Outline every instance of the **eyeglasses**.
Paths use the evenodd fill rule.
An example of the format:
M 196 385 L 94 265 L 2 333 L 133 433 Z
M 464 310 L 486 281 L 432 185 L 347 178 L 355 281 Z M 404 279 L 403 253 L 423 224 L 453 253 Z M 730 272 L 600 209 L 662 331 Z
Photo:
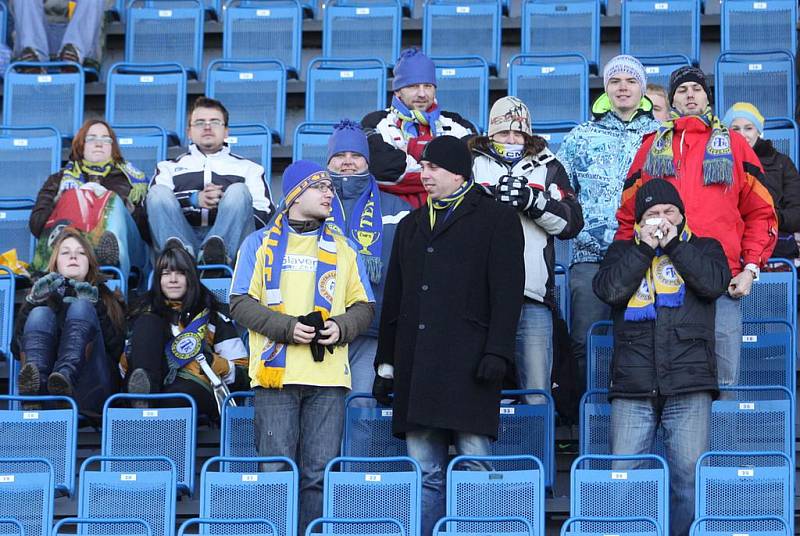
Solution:
M 324 194 L 333 191 L 333 185 L 327 182 L 319 182 L 321 183 L 316 183 L 309 186 L 309 189 L 313 189 L 318 191 Z
M 103 136 L 89 135 L 85 137 L 85 143 L 98 143 L 106 145 L 110 145 L 114 142 L 110 136 Z
M 224 126 L 224 121 L 220 119 L 212 119 L 210 120 L 196 120 L 191 123 L 191 126 L 194 128 L 201 129 L 206 127 L 217 128 Z

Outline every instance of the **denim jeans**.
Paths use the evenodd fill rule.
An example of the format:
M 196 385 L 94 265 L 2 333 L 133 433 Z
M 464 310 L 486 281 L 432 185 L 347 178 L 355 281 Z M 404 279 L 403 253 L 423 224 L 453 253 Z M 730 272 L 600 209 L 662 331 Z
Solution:
M 171 189 L 162 185 L 155 185 L 150 188 L 146 199 L 149 222 L 155 249 L 160 252 L 167 240 L 172 237 L 179 238 L 190 253 L 197 256 L 208 239 L 213 236 L 218 236 L 224 241 L 228 258 L 235 259 L 239 247 L 246 236 L 255 230 L 251 192 L 244 183 L 235 183 L 227 187 L 219 204 L 214 224 L 207 227 L 192 227 L 185 217 L 179 203 Z
M 109 212 L 106 224 L 106 230 L 112 233 L 116 237 L 119 249 L 119 267 L 126 278 L 130 275 L 131 267 L 140 268 L 140 273 L 144 273 L 144 269 L 149 261 L 149 254 L 147 245 L 141 236 L 133 218 L 120 199 L 115 209 Z
M 293 459 L 299 467 L 300 481 L 299 535 L 303 535 L 309 522 L 322 515 L 324 469 L 327 463 L 340 453 L 344 416 L 344 400 L 348 389 L 340 387 L 322 387 L 299 385 L 287 385 L 280 389 L 256 388 L 254 402 L 256 443 L 258 456 L 283 456 Z M 267 467 L 268 471 L 277 467 Z
M 101 414 L 104 401 L 115 391 L 115 371 L 106 355 L 103 336 L 94 304 L 86 300 L 77 300 L 68 306 L 62 323 L 59 327 L 56 313 L 49 306 L 41 306 L 33 308 L 27 317 L 22 336 L 21 349 L 25 356 L 25 363 L 33 363 L 39 371 L 41 384 L 40 393 L 45 394 L 45 386 L 48 376 L 53 372 L 61 372 L 70 379 L 73 385 L 75 401 L 83 413 Z
M 448 462 L 448 450 L 452 439 L 457 455 L 486 456 L 491 454 L 489 436 L 438 429 L 427 428 L 406 433 L 408 454 L 419 462 L 422 472 L 422 536 L 431 536 L 435 523 L 445 514 L 446 480 L 446 473 Z M 486 470 L 491 469 L 482 463 L 465 465 L 471 470 Z
M 665 446 L 670 477 L 670 534 L 674 536 L 686 536 L 694 517 L 695 481 L 695 465 L 700 455 L 708 450 L 712 399 L 710 392 L 697 392 L 654 399 L 648 398 L 616 398 L 612 400 L 610 435 L 611 445 L 613 455 L 650 454 L 658 425 L 663 426 Z M 642 462 L 632 461 L 615 464 L 617 469 L 635 469 L 642 466 Z
M 573 343 L 573 353 L 578 362 L 580 385 L 584 384 L 586 379 L 587 361 L 587 331 L 594 322 L 610 319 L 611 308 L 599 299 L 593 291 L 592 281 L 599 268 L 599 263 L 580 263 L 574 265 L 570 268 L 571 312 L 572 317 L 571 324 L 571 336 Z
M 743 329 L 742 324 L 742 314 L 739 300 L 723 295 L 716 300 L 715 339 L 715 349 L 717 364 L 717 375 L 720 387 L 734 385 L 738 382 Z
M 364 335 L 358 337 L 348 345 L 348 355 L 350 366 L 351 375 L 352 393 L 371 393 L 375 375 L 374 361 L 377 349 L 377 338 Z M 350 404 L 354 407 L 369 407 L 373 406 L 369 399 L 357 399 Z
M 553 324 L 551 311 L 545 304 L 526 301 L 523 306 L 516 336 L 516 362 L 520 387 L 526 389 L 538 389 L 550 392 L 551 388 L 551 374 L 553 359 Z M 545 403 L 544 397 L 537 395 L 527 396 L 527 403 L 532 404 Z
M 77 48 L 82 61 L 87 57 L 95 59 L 99 59 L 99 40 L 105 9 L 106 0 L 77 0 L 74 13 L 67 26 L 61 42 L 61 48 L 67 44 L 71 44 Z M 32 48 L 36 51 L 40 61 L 49 61 L 50 52 L 57 54 L 61 49 L 51 51 L 48 42 L 47 20 L 45 14 L 44 5 L 42 1 L 16 0 L 13 3 L 14 20 L 16 33 L 15 46 L 15 55 L 19 55 L 24 48 Z

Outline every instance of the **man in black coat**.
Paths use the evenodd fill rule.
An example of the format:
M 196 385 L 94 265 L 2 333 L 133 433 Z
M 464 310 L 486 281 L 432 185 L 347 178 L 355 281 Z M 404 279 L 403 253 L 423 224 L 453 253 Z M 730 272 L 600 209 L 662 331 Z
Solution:
M 472 156 L 465 143 L 450 135 L 431 140 L 422 154 L 422 182 L 429 196 L 427 204 L 403 219 L 397 229 L 386 280 L 376 360 L 376 377 L 372 392 L 381 404 L 393 405 L 393 434 L 406 438 L 409 454 L 420 462 L 423 472 L 422 535 L 430 535 L 434 524 L 444 513 L 445 474 L 451 441 L 459 454 L 489 455 L 491 441 L 497 437 L 501 384 L 506 371 L 514 359 L 516 331 L 524 294 L 524 240 L 519 218 L 514 208 L 498 202 L 471 178 Z
M 683 202 L 674 186 L 663 179 L 652 179 L 643 185 L 636 193 L 634 241 L 613 241 L 593 281 L 594 293 L 613 308 L 614 346 L 609 394 L 612 405 L 610 438 L 613 455 L 650 454 L 657 427 L 663 426 L 670 476 L 670 535 L 686 535 L 694 517 L 695 465 L 699 456 L 708 449 L 712 399 L 718 395 L 715 350 L 715 300 L 725 292 L 731 275 L 722 245 L 715 239 L 694 237 L 685 219 Z M 627 463 L 616 467 L 634 469 L 640 464 Z

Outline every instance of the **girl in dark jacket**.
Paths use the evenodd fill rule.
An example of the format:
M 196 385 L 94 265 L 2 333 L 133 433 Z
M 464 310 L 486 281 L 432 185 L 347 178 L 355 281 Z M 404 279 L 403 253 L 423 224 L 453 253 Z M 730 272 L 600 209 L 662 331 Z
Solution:
M 149 235 L 144 205 L 148 182 L 146 176 L 123 158 L 116 135 L 109 125 L 100 119 L 87 120 L 74 137 L 69 161 L 64 168 L 49 177 L 39 192 L 28 224 L 33 235 L 39 239 L 33 264 L 34 270 L 42 270 L 49 257 L 51 243 L 65 225 L 73 225 L 86 233 L 100 264 L 118 266 L 127 277 L 131 266 L 143 267 L 147 260 L 146 240 Z
M 20 358 L 23 365 L 18 376 L 18 391 L 24 395 L 52 394 L 74 397 L 83 414 L 98 415 L 106 398 L 119 389 L 117 365 L 124 343 L 124 311 L 120 300 L 105 286 L 90 244 L 79 231 L 68 227 L 56 238 L 47 268 L 47 274 L 37 280 L 23 303 L 17 316 L 13 350 Z
M 749 103 L 736 103 L 726 112 L 723 121 L 728 128 L 741 134 L 748 142 L 760 160 L 764 173 L 764 185 L 772 196 L 778 218 L 779 238 L 772 256 L 791 259 L 797 258 L 800 253 L 793 234 L 800 231 L 800 174 L 790 158 L 776 150 L 771 141 L 761 138 L 764 128 L 764 119 L 757 108 Z
M 169 247 L 156 259 L 152 288 L 135 312 L 129 348 L 123 368 L 132 371 L 128 378 L 127 391 L 133 393 L 186 393 L 193 397 L 201 414 L 216 416 L 218 412 L 213 383 L 218 379 L 232 390 L 249 390 L 249 379 L 247 368 L 249 355 L 232 322 L 221 310 L 222 306 L 201 283 L 191 255 L 181 247 Z

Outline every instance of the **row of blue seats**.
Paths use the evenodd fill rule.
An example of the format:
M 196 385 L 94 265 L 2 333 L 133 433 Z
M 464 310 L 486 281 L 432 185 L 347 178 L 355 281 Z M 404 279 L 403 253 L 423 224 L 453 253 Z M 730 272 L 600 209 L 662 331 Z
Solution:
M 697 461 L 694 534 L 791 534 L 794 525 L 793 498 L 794 468 L 790 459 L 779 452 L 729 452 L 709 451 Z M 565 524 L 561 534 L 613 534 L 622 532 L 658 536 L 669 531 L 669 470 L 664 459 L 656 455 L 628 456 L 587 455 L 577 458 L 571 468 L 570 518 Z M 545 491 L 541 463 L 533 455 L 507 457 L 455 457 L 447 468 L 446 518 L 440 521 L 433 533 L 545 536 Z M 277 536 L 295 536 L 298 505 L 298 470 L 288 458 L 211 458 L 201 472 L 200 519 L 238 520 L 200 534 L 273 534 Z M 422 471 L 415 460 L 407 457 L 369 458 L 342 458 L 331 460 L 325 471 L 323 489 L 323 516 L 329 520 L 373 520 L 355 530 L 336 530 L 337 534 L 420 536 Z M 174 492 L 175 466 L 165 458 L 94 456 L 81 464 L 77 514 L 84 519 L 106 520 L 116 518 L 125 524 L 136 518 L 147 524 L 147 535 L 168 536 L 174 535 L 176 500 Z M 50 536 L 53 506 L 52 468 L 46 459 L 34 458 L 0 459 L 4 479 L 0 480 L 0 516 L 22 526 L 26 536 Z M 235 463 L 280 463 L 286 468 L 268 473 L 259 468 L 242 472 L 231 467 Z M 141 529 L 118 530 L 106 524 L 104 534 L 143 534 Z M 466 470 L 465 463 L 484 464 L 487 470 Z M 622 464 L 634 464 L 638 467 L 619 469 Z M 700 521 L 707 516 L 728 518 Z
M 121 125 L 153 124 L 162 127 L 176 143 L 185 142 L 187 71 L 177 63 L 147 64 L 118 63 L 109 69 L 106 81 L 105 115 L 110 123 Z M 308 63 L 305 90 L 305 120 L 311 122 L 336 122 L 343 118 L 359 119 L 368 113 L 385 107 L 387 102 L 387 70 L 385 62 L 376 58 L 316 58 Z M 560 55 L 518 55 L 511 59 L 508 76 L 508 93 L 534 105 L 536 124 L 558 121 L 579 122 L 589 119 L 589 66 L 585 58 L 578 54 Z M 16 63 L 8 66 L 4 83 L 3 124 L 11 126 L 54 126 L 66 138 L 71 138 L 83 122 L 85 83 L 80 68 L 74 73 L 56 72 L 63 64 L 39 64 L 51 68 L 45 75 L 23 72 L 32 64 Z M 280 60 L 214 60 L 207 69 L 206 94 L 222 101 L 230 111 L 230 123 L 263 123 L 269 127 L 276 142 L 285 140 L 285 125 L 287 68 Z M 721 116 L 735 102 L 754 103 L 766 118 L 794 118 L 796 99 L 796 83 L 794 57 L 784 50 L 756 54 L 724 53 L 717 58 L 715 70 L 716 113 Z M 437 60 L 438 97 L 445 107 L 470 119 L 482 132 L 486 126 L 489 103 L 489 72 L 487 62 L 479 57 L 461 56 Z M 649 66 L 651 80 L 665 84 L 673 71 L 689 62 L 679 58 Z
M 195 77 L 201 75 L 205 13 L 201 0 L 134 0 L 125 11 L 125 61 L 141 63 L 176 61 Z M 303 7 L 298 0 L 236 2 L 226 7 L 223 17 L 223 57 L 230 59 L 277 58 L 296 74 L 300 68 Z M 483 57 L 494 71 L 500 67 L 503 0 L 473 0 L 466 2 L 447 0 L 430 0 L 423 5 L 422 48 L 429 56 L 473 55 Z M 335 0 L 325 4 L 323 11 L 322 48 L 325 57 L 377 57 L 390 66 L 400 54 L 403 0 L 357 1 Z M 580 53 L 597 70 L 600 57 L 600 28 L 601 0 L 575 0 L 568 2 L 530 0 L 522 3 L 521 54 L 551 54 Z M 679 0 L 668 2 L 638 0 L 622 3 L 621 52 L 638 56 L 662 56 L 665 52 L 686 56 L 694 65 L 700 62 L 700 0 Z M 727 0 L 721 4 L 721 52 L 750 52 L 778 48 L 796 54 L 797 3 L 793 0 L 774 0 L 757 4 L 748 0 Z

